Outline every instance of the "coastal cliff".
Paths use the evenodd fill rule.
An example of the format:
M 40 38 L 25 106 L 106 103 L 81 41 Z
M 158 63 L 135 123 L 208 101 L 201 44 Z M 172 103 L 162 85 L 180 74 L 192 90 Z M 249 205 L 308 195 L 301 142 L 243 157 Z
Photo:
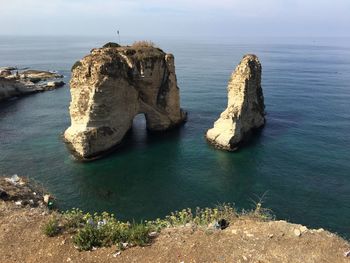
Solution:
M 264 125 L 265 121 L 265 112 L 264 99 L 261 84 L 261 65 L 256 55 L 245 55 L 240 63 L 232 74 L 227 88 L 228 92 L 228 104 L 226 109 L 221 114 L 218 120 L 214 123 L 214 127 L 206 132 L 206 139 L 217 148 L 232 151 L 236 150 L 241 142 L 247 138 L 253 130 Z
M 64 137 L 76 155 L 81 158 L 86 159 L 95 157 L 119 144 L 132 125 L 134 117 L 141 113 L 145 114 L 147 129 L 153 131 L 164 131 L 182 123 L 186 118 L 186 114 L 180 107 L 179 89 L 177 85 L 173 55 L 165 53 L 160 49 L 146 43 L 129 46 L 120 46 L 116 44 L 110 43 L 101 48 L 93 49 L 90 54 L 74 64 L 72 69 L 71 88 L 71 100 L 70 109 L 71 125 L 65 132 Z
M 271 211 L 262 207 L 260 203 L 252 210 L 239 213 L 232 205 L 220 205 L 215 208 L 196 209 L 196 213 L 187 208 L 176 212 L 164 218 L 138 224 L 120 221 L 112 215 L 107 213 L 86 214 L 78 209 L 63 212 L 55 211 L 49 203 L 55 200 L 42 186 L 23 177 L 15 175 L 9 177 L 0 176 L 0 262 L 165 262 L 303 262 L 349 262 L 350 252 L 350 243 L 340 237 L 321 228 L 311 229 L 304 226 L 283 221 L 275 221 Z

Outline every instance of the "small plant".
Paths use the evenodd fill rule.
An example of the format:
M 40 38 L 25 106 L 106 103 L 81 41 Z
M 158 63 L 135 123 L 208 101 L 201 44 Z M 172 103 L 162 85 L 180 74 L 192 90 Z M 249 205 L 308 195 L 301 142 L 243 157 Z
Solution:
M 255 207 L 253 210 L 246 212 L 248 211 L 243 211 L 242 214 L 243 216 L 247 216 L 253 218 L 257 220 L 266 221 L 274 220 L 275 218 L 273 214 L 272 210 L 268 209 L 263 207 L 264 199 L 265 199 L 268 192 L 266 192 L 260 197 L 256 197 L 258 200 L 259 201 L 251 200 Z
M 133 43 L 131 47 L 128 47 L 128 48 L 125 52 L 133 56 L 133 58 L 139 61 L 147 61 L 152 63 L 149 65 L 148 66 L 153 68 L 155 61 L 159 59 L 164 59 L 165 53 L 160 49 L 152 42 L 150 41 L 137 41 Z
M 135 41 L 132 45 L 133 48 L 140 48 L 151 47 L 155 47 L 155 44 L 151 41 Z
M 44 234 L 50 237 L 52 237 L 58 235 L 60 231 L 59 224 L 59 222 L 57 218 L 55 217 L 53 217 L 44 225 L 43 230 Z
M 270 221 L 275 219 L 274 214 L 273 216 L 272 210 L 265 208 L 263 208 L 261 203 L 259 201 L 256 205 L 255 209 L 252 210 L 247 212 L 245 211 L 242 212 L 242 216 L 247 216 L 256 220 L 265 221 Z
M 128 242 L 139 246 L 144 246 L 150 242 L 150 238 L 149 234 L 150 232 L 150 228 L 146 225 L 142 223 L 139 224 L 133 223 L 128 230 L 127 239 Z
M 85 215 L 79 210 L 73 210 L 75 211 L 66 212 L 66 218 L 74 219 L 71 221 L 65 221 L 71 223 L 73 222 L 78 223 L 79 228 L 76 234 L 73 238 L 73 241 L 80 250 L 89 250 L 93 247 L 110 246 L 114 244 L 118 245 L 124 243 L 128 243 L 141 246 L 148 244 L 150 242 L 150 238 L 148 235 L 150 231 L 149 227 L 142 223 L 138 224 L 134 223 L 135 224 L 124 223 L 119 221 L 111 214 L 105 212 L 101 214 L 94 213 L 94 215 L 86 214 Z M 81 218 L 84 220 L 82 224 Z M 74 224 L 70 224 L 71 228 Z
M 189 223 L 194 224 L 198 226 L 206 226 L 211 223 L 224 219 L 229 222 L 232 221 L 238 217 L 238 213 L 235 211 L 234 207 L 230 204 L 224 204 L 216 206 L 215 208 L 206 208 L 202 209 L 197 207 L 194 214 L 191 209 L 184 209 L 180 211 L 176 211 L 172 213 L 163 220 L 158 219 L 154 221 L 148 222 L 149 225 L 154 225 L 156 229 L 160 229 L 168 226 L 172 226 L 185 225 Z
M 106 43 L 104 46 L 103 44 L 103 48 L 116 48 L 120 47 L 120 45 L 116 43 L 112 42 L 110 42 Z
M 89 214 L 84 214 L 83 211 L 75 208 L 71 209 L 73 210 L 67 211 L 62 215 L 62 219 L 65 229 L 69 230 L 74 230 L 83 226 L 86 221 L 87 217 L 89 217 Z
M 94 247 L 98 247 L 102 245 L 102 243 L 101 232 L 95 226 L 90 224 L 86 224 L 83 228 L 79 229 L 77 233 L 73 238 L 73 241 L 76 246 L 81 250 L 90 250 Z

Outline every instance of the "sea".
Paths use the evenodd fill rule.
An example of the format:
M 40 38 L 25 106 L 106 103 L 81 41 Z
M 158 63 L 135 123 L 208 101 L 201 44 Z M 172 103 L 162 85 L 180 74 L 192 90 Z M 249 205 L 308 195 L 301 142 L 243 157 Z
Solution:
M 234 204 L 238 210 L 250 210 L 259 202 L 272 211 L 276 218 L 302 224 L 312 228 L 323 228 L 337 233 L 346 238 L 350 238 L 350 38 L 287 38 L 179 39 L 162 37 L 150 39 L 166 52 L 174 54 L 182 107 L 188 112 L 188 122 L 180 128 L 158 135 L 148 133 L 145 126 L 145 119 L 142 114 L 135 117 L 132 131 L 121 148 L 102 159 L 85 163 L 74 160 L 62 139 L 63 132 L 70 125 L 69 108 L 70 98 L 69 83 L 71 66 L 94 48 L 115 40 L 116 36 L 0 36 L 0 66 L 14 66 L 25 68 L 56 71 L 64 75 L 65 87 L 1 103 L 0 108 L 0 174 L 26 176 L 40 183 L 55 196 L 57 205 L 62 210 L 80 208 L 87 212 L 106 211 L 113 213 L 122 220 L 147 220 L 154 219 L 184 208 L 211 207 L 224 203 Z M 206 142 L 204 135 L 227 105 L 227 84 L 232 71 L 246 53 L 255 53 L 259 58 L 263 67 L 262 84 L 266 108 L 266 125 L 247 145 L 236 152 L 219 151 Z M 128 37 L 121 40 L 122 44 L 130 44 L 138 38 Z

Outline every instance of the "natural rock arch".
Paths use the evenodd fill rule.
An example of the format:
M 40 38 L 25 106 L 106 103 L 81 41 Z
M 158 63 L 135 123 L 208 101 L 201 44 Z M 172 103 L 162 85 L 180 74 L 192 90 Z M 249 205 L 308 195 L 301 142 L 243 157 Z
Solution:
M 107 47 L 92 50 L 90 55 L 75 63 L 72 70 L 71 89 L 71 102 L 70 107 L 71 125 L 65 132 L 64 137 L 78 157 L 86 159 L 92 158 L 112 148 L 121 142 L 127 132 L 131 127 L 135 116 L 141 112 L 145 115 L 147 129 L 153 131 L 164 131 L 182 123 L 186 118 L 186 114 L 180 107 L 179 89 L 177 85 L 173 55 L 165 54 L 162 50 L 152 46 L 122 47 L 108 45 Z

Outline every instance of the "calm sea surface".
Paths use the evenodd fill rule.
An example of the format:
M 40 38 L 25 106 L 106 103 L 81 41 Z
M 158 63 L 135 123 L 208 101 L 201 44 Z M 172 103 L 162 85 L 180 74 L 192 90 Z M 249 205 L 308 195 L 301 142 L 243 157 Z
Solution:
M 235 203 L 237 207 L 247 209 L 265 193 L 264 206 L 272 209 L 279 219 L 284 219 L 314 227 L 323 227 L 350 238 L 350 39 L 273 39 L 261 41 L 247 40 L 240 41 L 181 41 L 159 40 L 155 42 L 165 50 L 175 54 L 178 80 L 181 92 L 181 104 L 189 113 L 188 123 L 180 129 L 158 137 L 147 134 L 143 115 L 136 116 L 133 132 L 127 139 L 124 147 L 106 158 L 90 163 L 79 163 L 72 158 L 61 139 L 61 134 L 70 124 L 68 109 L 70 98 L 68 86 L 55 90 L 0 104 L 0 174 L 17 174 L 30 177 L 42 183 L 57 197 L 60 208 L 65 209 L 79 207 L 87 211 L 112 211 L 124 219 L 149 219 L 166 215 L 172 211 L 186 207 L 211 206 L 221 202 Z M 226 105 L 226 87 L 230 74 L 245 53 L 254 53 L 258 55 L 263 66 L 263 86 L 267 115 L 267 124 L 263 131 L 245 148 L 233 153 L 216 150 L 207 144 L 204 138 L 205 131 L 210 128 Z M 9 65 L 47 70 L 56 70 L 65 75 L 65 82 L 69 81 L 71 65 L 94 48 L 108 42 L 109 38 L 47 37 L 0 37 L 0 66 Z

